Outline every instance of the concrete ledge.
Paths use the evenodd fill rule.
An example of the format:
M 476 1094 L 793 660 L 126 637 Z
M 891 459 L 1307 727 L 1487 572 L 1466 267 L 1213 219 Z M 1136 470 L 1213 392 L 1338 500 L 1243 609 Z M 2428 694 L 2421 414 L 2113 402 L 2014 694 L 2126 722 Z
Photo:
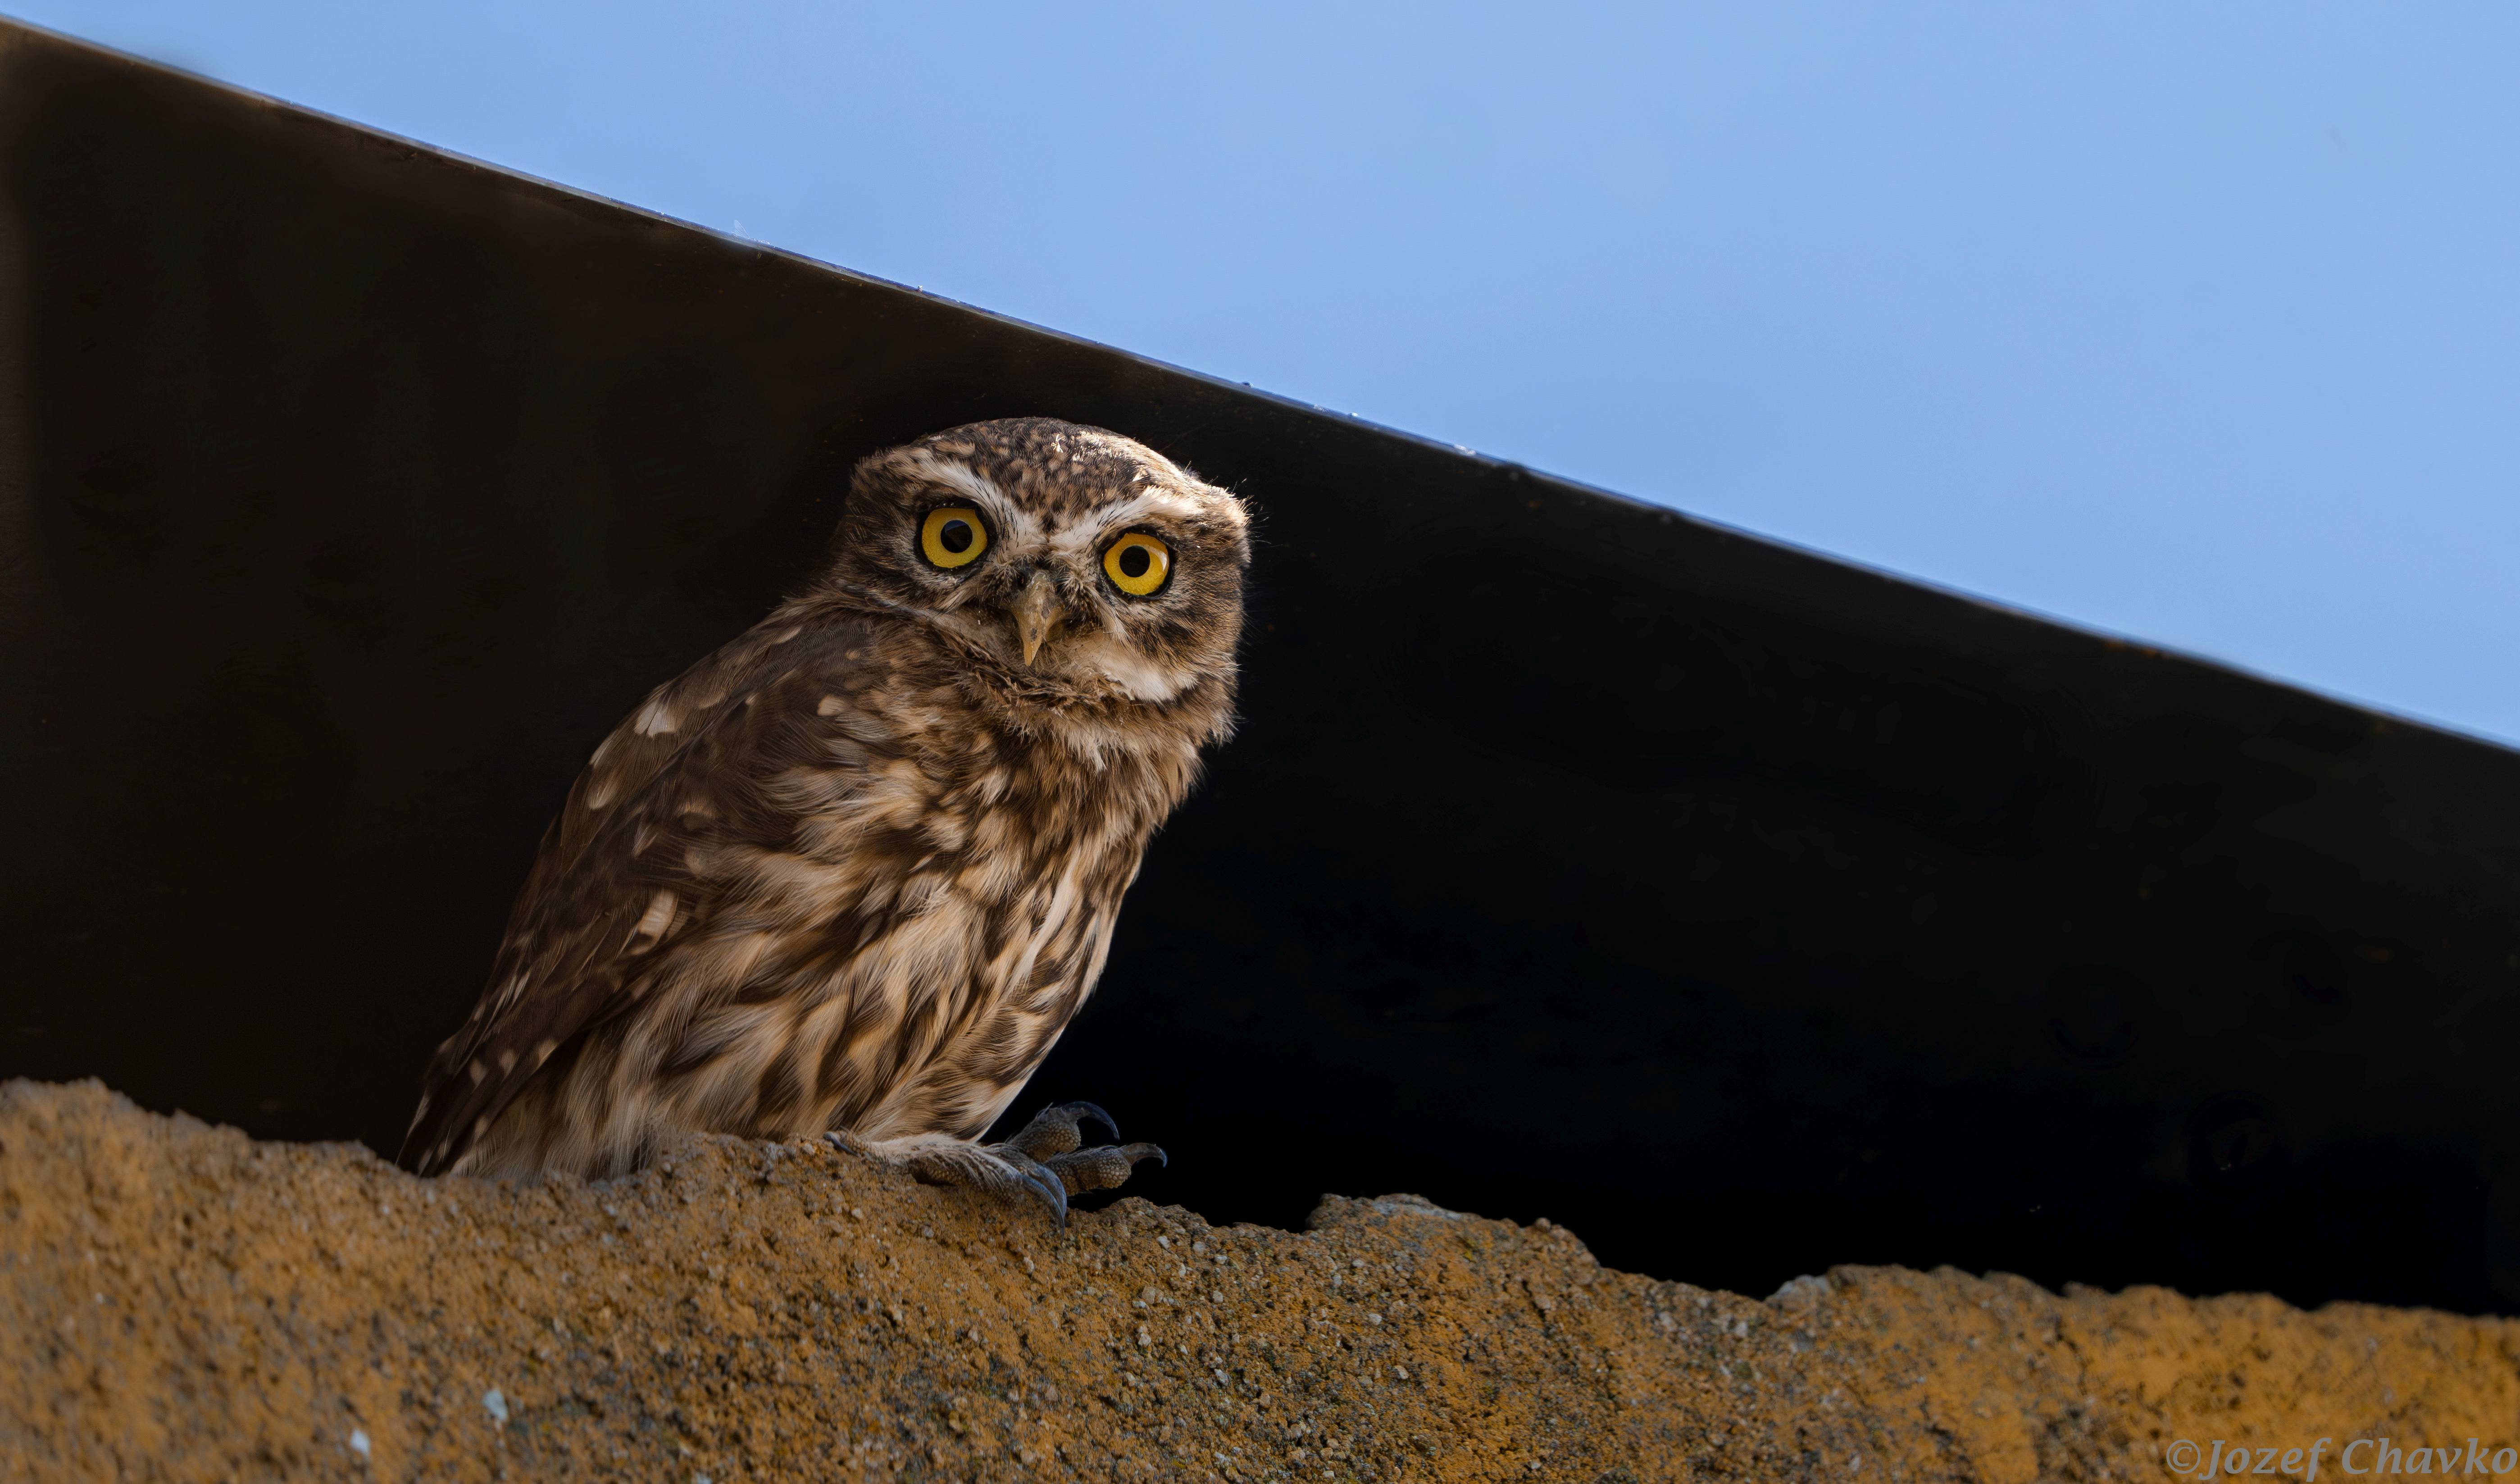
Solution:
M 12 1479 L 2161 1479 L 2177 1440 L 2294 1448 L 2359 1437 L 2491 1451 L 2520 1430 L 2520 1323 L 2342 1304 L 2307 1314 L 2264 1296 L 2190 1300 L 2161 1289 L 2052 1294 L 2014 1278 L 1844 1267 L 1761 1301 L 1600 1269 L 1571 1233 L 1447 1213 L 1409 1196 L 1325 1200 L 1308 1233 L 1210 1228 L 1193 1214 L 1128 1199 L 1055 1232 L 1043 1217 L 912 1183 L 824 1147 L 704 1141 L 644 1175 L 607 1186 L 416 1181 L 357 1147 L 257 1144 L 231 1130 L 143 1112 L 98 1084 L 0 1086 L 0 1474 Z

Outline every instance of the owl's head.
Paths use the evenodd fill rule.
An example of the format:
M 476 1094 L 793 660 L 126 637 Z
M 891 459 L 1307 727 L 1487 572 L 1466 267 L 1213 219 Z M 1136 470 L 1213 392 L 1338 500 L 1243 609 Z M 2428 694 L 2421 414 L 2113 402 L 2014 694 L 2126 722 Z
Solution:
M 961 426 L 869 457 L 856 468 L 829 578 L 921 612 L 985 653 L 1028 692 L 1164 704 L 1203 687 L 1230 692 L 1241 618 L 1241 578 L 1249 557 L 1247 514 L 1241 502 L 1134 440 L 1096 428 L 1050 419 L 1012 419 Z

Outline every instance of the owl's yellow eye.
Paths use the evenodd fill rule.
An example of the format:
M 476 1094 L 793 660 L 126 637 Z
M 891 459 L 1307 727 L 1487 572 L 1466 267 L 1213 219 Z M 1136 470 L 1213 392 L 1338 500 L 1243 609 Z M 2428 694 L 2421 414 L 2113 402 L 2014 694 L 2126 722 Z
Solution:
M 935 566 L 949 569 L 964 566 L 978 559 L 986 551 L 989 541 L 986 526 L 975 509 L 968 507 L 943 507 L 928 513 L 922 526 L 921 541 L 922 554 Z
M 1171 562 L 1170 550 L 1160 541 L 1145 533 L 1133 532 L 1121 537 L 1105 550 L 1103 564 L 1107 576 L 1122 592 L 1135 596 L 1148 596 L 1162 588 L 1169 576 Z

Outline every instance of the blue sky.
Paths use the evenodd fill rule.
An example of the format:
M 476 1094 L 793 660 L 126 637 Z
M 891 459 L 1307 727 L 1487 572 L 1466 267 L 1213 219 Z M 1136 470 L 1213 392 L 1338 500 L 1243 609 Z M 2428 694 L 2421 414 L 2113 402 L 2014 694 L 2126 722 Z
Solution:
M 1923 578 L 2490 737 L 2520 735 L 2520 8 L 2465 4 L 1951 4 L 1014 6 L 243 0 L 0 0 L 11 14 L 479 157 L 1109 343 Z

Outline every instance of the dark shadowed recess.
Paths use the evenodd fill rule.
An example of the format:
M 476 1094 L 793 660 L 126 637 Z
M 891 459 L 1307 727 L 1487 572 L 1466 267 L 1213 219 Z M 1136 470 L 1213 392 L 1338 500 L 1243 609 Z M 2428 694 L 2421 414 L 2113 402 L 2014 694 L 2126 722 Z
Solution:
M 1298 1222 L 1318 1193 L 1414 1191 L 1455 1207 L 1568 1223 L 1611 1264 L 1756 1292 L 1836 1262 L 1948 1264 L 2113 1286 L 2137 1282 L 2511 1312 L 2520 1306 L 2519 995 L 2520 762 L 2503 750 L 1941 594 L 525 181 L 30 33 L 0 28 L 0 1074 L 103 1078 L 140 1100 L 276 1137 L 396 1145 L 426 1054 L 470 1006 L 537 836 L 596 741 L 644 692 L 755 618 L 817 559 L 855 458 L 968 419 L 1040 412 L 1123 429 L 1244 492 L 1262 510 L 1244 727 L 1156 847 L 1124 914 L 1105 985 L 1033 1088 L 1101 1102 L 1176 1156 L 1142 1189 L 1223 1221 Z

